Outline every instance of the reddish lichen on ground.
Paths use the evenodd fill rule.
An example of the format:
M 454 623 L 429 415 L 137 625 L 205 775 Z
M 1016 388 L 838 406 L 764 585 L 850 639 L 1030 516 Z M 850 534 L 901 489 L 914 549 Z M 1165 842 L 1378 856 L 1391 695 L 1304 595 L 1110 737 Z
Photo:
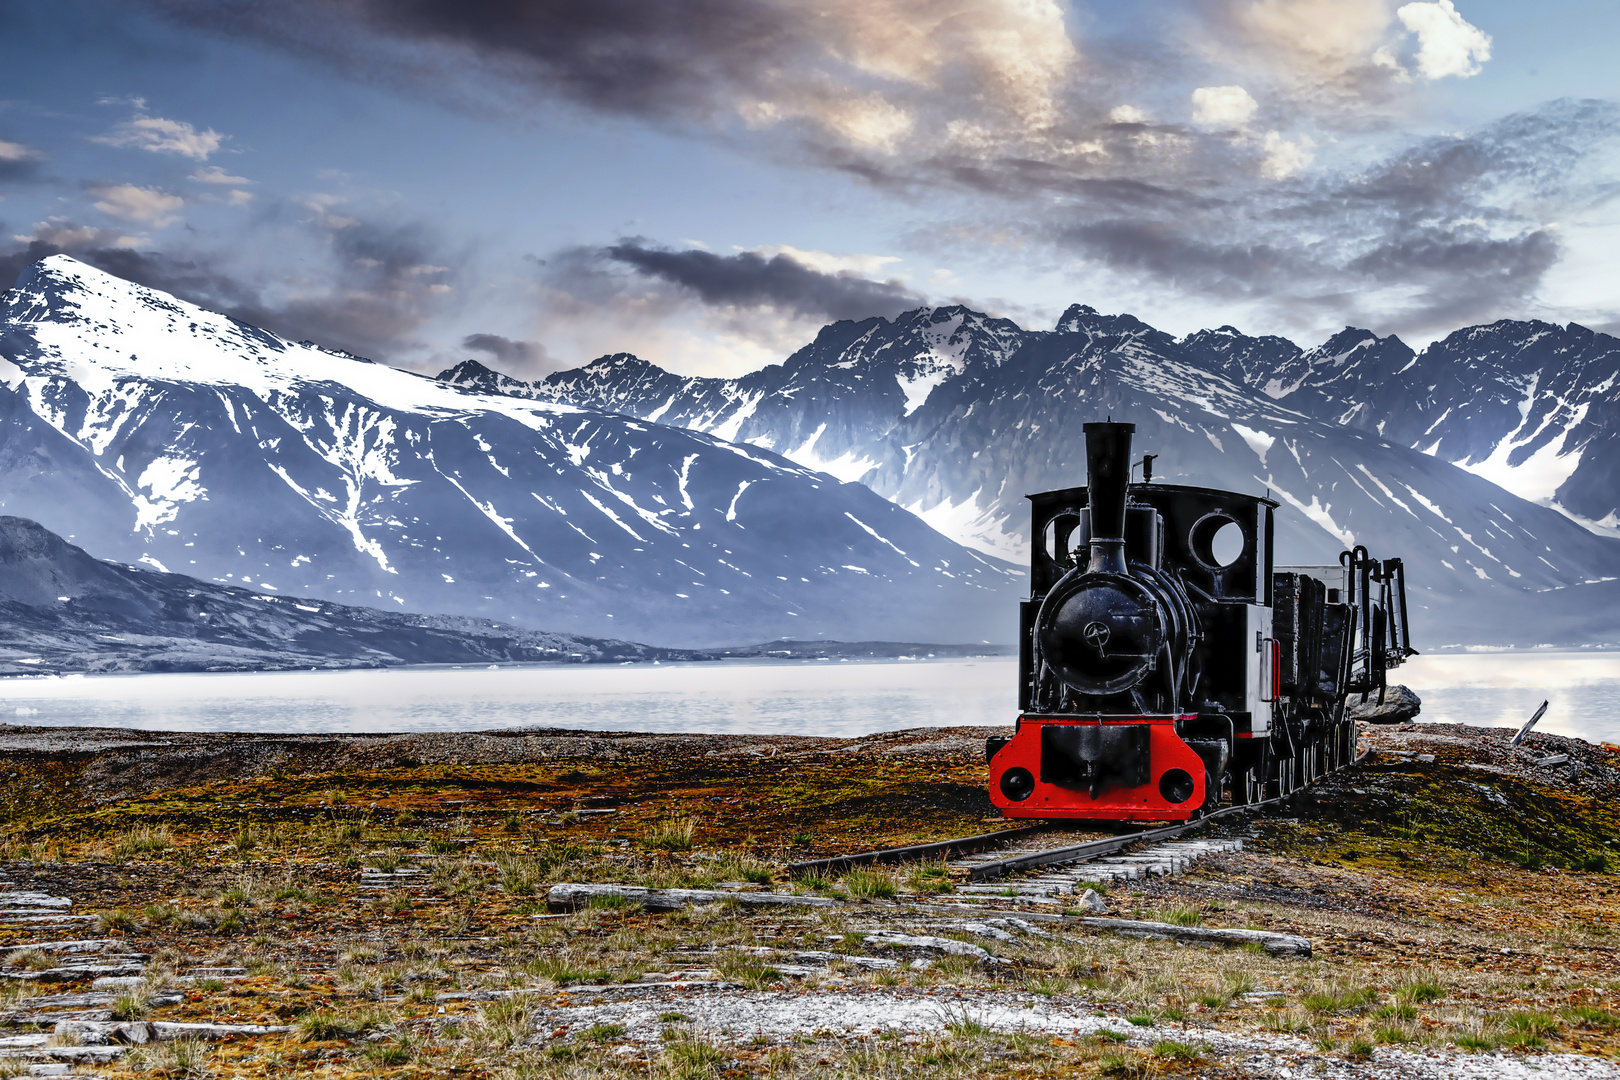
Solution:
M 1185 875 L 1112 889 L 1107 902 L 1121 915 L 1305 934 L 1315 946 L 1310 961 L 1102 936 L 1070 923 L 1018 921 L 1019 904 L 996 899 L 1001 915 L 941 916 L 927 903 L 949 876 L 929 866 L 792 881 L 786 865 L 805 858 L 996 829 L 984 791 L 983 732 L 934 729 L 851 740 L 534 733 L 279 738 L 0 729 L 1 887 L 70 898 L 94 923 L 0 925 L 6 975 L 46 972 L 60 958 L 20 947 L 55 937 L 113 938 L 145 957 L 140 983 L 90 1010 L 148 1022 L 291 1025 L 292 1031 L 198 1043 L 158 1042 L 96 1069 L 105 1076 L 184 1075 L 193 1065 L 222 1076 L 1277 1075 L 1306 1061 L 1327 1072 L 1376 1067 L 1424 1076 L 1425 1063 L 1490 1052 L 1557 1071 L 1563 1052 L 1610 1060 L 1620 1038 L 1620 878 L 1614 874 L 1620 756 L 1546 735 L 1516 750 L 1499 731 L 1421 726 L 1366 731 L 1370 762 L 1330 778 L 1285 810 L 1211 825 L 1245 850 L 1200 861 Z M 546 909 L 545 888 L 560 880 L 787 891 L 845 898 L 838 906 L 763 914 L 731 903 L 658 915 L 619 903 L 567 914 Z M 73 979 L 58 984 L 7 978 L 0 1007 L 15 1032 L 48 1031 L 63 1011 L 47 995 L 90 991 Z M 880 943 L 893 930 L 974 945 L 954 952 Z M 888 1017 L 856 1031 L 838 1017 Z

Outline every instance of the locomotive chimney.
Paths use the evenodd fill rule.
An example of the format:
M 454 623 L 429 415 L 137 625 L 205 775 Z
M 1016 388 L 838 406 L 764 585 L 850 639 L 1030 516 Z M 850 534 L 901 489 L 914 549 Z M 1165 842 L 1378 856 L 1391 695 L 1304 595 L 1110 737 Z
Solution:
M 1083 425 L 1087 449 L 1088 473 L 1088 496 L 1091 538 L 1088 572 L 1127 573 L 1124 552 L 1124 531 L 1131 462 L 1131 439 L 1135 425 L 1126 423 L 1094 422 Z

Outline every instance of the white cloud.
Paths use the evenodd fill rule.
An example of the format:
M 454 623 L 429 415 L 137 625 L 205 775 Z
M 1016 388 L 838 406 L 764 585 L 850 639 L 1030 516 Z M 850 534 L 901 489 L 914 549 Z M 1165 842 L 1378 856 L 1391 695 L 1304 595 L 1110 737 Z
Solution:
M 1064 10 L 1056 0 L 905 0 L 825 0 L 791 17 L 808 47 L 797 59 L 764 70 L 734 102 L 737 115 L 751 128 L 764 129 L 792 124 L 815 130 L 822 142 L 857 152 L 895 157 L 910 149 L 937 150 L 941 133 L 952 151 L 986 157 L 1026 141 L 1039 142 L 1062 118 L 1064 92 L 1078 53 L 1066 30 Z
M 891 103 L 875 92 L 861 97 L 838 98 L 809 105 L 804 110 L 827 131 L 862 149 L 892 152 L 897 148 L 897 142 L 910 133 L 915 123 L 915 118 L 909 111 Z
M 891 264 L 901 261 L 899 257 L 864 254 L 839 255 L 815 250 L 802 249 L 788 245 L 770 245 L 747 250 L 766 258 L 785 255 L 804 266 L 822 273 L 852 273 L 864 277 L 874 277 Z M 746 250 L 738 246 L 737 251 Z
M 18 162 L 35 160 L 43 156 L 39 152 L 21 144 L 0 140 L 0 161 Z
M 307 199 L 305 204 L 312 212 L 314 216 L 309 220 L 318 227 L 330 231 L 334 231 L 353 228 L 360 224 L 358 219 L 333 213 L 332 208 L 344 202 L 344 197 L 328 194 L 317 194 Z
M 829 54 L 867 75 L 929 89 L 940 87 L 949 68 L 966 71 L 976 99 L 1012 113 L 1026 130 L 1051 124 L 1057 113 L 1056 94 L 1078 54 L 1065 28 L 1064 10 L 1053 0 L 982 0 L 967 9 L 955 0 L 832 0 L 817 7 L 814 21 Z
M 1267 179 L 1282 180 L 1293 176 L 1310 164 L 1314 157 L 1312 150 L 1314 143 L 1309 137 L 1303 136 L 1295 140 L 1286 139 L 1274 130 L 1266 134 L 1263 141 L 1264 156 L 1262 160 L 1261 172 Z
M 202 162 L 219 149 L 225 137 L 212 129 L 199 131 L 187 122 L 145 115 L 138 111 L 133 118 L 117 125 L 106 135 L 93 137 L 91 141 L 120 148 L 133 148 L 155 153 L 171 153 Z
M 227 197 L 227 201 L 230 205 L 237 206 L 242 206 L 246 205 L 252 201 L 254 197 L 253 193 L 241 190 L 231 190 Z
M 1127 104 L 1114 107 L 1107 116 L 1111 122 L 1119 124 L 1135 124 L 1148 122 L 1151 117 L 1143 110 L 1136 106 Z
M 1258 109 L 1258 103 L 1243 87 L 1234 85 L 1196 88 L 1191 95 L 1194 123 L 1210 127 L 1245 127 Z
M 1419 50 L 1415 58 L 1419 73 L 1426 79 L 1436 80 L 1450 76 L 1465 78 L 1480 73 L 1482 64 L 1490 59 L 1492 38 L 1464 20 L 1451 0 L 1408 3 L 1397 10 L 1397 16 L 1406 28 L 1419 38 Z
M 229 174 L 219 166 L 206 166 L 191 173 L 187 178 L 195 182 L 210 184 L 239 186 L 252 184 L 254 182 L 246 178 Z
M 1332 79 L 1362 64 L 1366 55 L 1382 43 L 1391 20 L 1387 0 L 1255 0 L 1232 11 L 1234 21 L 1250 40 L 1263 44 L 1274 56 L 1300 72 Z
M 155 188 L 144 188 L 129 184 L 103 185 L 91 189 L 98 198 L 94 207 L 112 216 L 127 220 L 143 222 L 155 228 L 166 227 L 178 218 L 177 211 L 186 204 L 184 198 Z
M 140 238 L 126 235 L 116 230 L 103 229 L 90 226 L 77 226 L 60 217 L 53 217 L 44 222 L 36 223 L 31 234 L 17 234 L 12 237 L 18 243 L 41 241 L 61 248 L 112 247 L 135 247 L 142 243 Z

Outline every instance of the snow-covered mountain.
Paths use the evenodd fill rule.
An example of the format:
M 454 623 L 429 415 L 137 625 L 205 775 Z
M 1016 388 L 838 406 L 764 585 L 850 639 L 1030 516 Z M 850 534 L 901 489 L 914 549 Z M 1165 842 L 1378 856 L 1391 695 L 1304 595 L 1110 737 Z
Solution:
M 1396 338 L 1349 327 L 1315 349 L 1301 350 L 1282 339 L 1247 339 L 1228 328 L 1192 336 L 1183 343 L 1241 381 L 1289 407 L 1439 457 L 1486 478 L 1528 500 L 1557 508 L 1600 534 L 1620 535 L 1620 339 L 1579 326 L 1505 320 L 1457 331 L 1418 353 Z
M 845 484 L 759 448 L 582 406 L 481 392 L 276 336 L 55 255 L 27 269 L 0 307 L 0 509 L 33 519 L 99 555 L 261 590 L 424 612 L 476 615 L 554 630 L 686 645 L 732 643 L 778 636 L 1010 641 L 1021 574 L 965 549 L 861 485 Z
M 1584 602 L 1583 584 L 1620 576 L 1620 545 L 1422 449 L 1378 425 L 1420 413 L 1365 388 L 1414 359 L 1400 342 L 1354 331 L 1308 353 L 1281 338 L 1248 338 L 1227 327 L 1177 340 L 1127 315 L 1109 316 L 1075 305 L 1050 332 L 1033 332 L 960 308 L 921 309 L 895 319 L 833 324 L 783 364 L 734 380 L 682 378 L 623 354 L 536 383 L 498 386 L 495 373 L 464 366 L 448 376 L 489 390 L 588 405 L 683 424 L 775 449 L 804 465 L 860 480 L 962 542 L 1011 559 L 1023 558 L 1029 543 L 1024 493 L 1084 482 L 1082 421 L 1110 415 L 1137 423 L 1137 451 L 1160 454 L 1155 471 L 1163 480 L 1271 494 L 1281 502 L 1277 541 L 1280 561 L 1330 562 L 1351 539 L 1407 559 L 1419 622 L 1429 642 L 1571 640 L 1570 617 Z

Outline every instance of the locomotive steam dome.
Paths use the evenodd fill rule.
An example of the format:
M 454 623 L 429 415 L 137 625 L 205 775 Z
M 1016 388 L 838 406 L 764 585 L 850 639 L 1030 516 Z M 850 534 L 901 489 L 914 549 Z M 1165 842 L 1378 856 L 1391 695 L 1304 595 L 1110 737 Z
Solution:
M 1154 666 L 1164 641 L 1164 619 L 1158 603 L 1141 581 L 1113 574 L 1087 575 L 1055 590 L 1043 606 L 1040 633 L 1042 656 L 1063 681 L 1075 689 L 1090 694 L 1112 694 L 1140 684 Z

